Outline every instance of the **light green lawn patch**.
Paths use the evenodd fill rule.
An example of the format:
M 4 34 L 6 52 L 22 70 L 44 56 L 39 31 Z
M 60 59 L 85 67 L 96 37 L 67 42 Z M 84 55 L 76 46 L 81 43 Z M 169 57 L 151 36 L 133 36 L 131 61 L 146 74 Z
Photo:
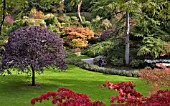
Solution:
M 86 55 L 81 55 L 79 56 L 78 56 L 67 58 L 67 60 L 78 60 L 90 58 L 91 57 L 89 57 Z
M 141 80 L 137 78 L 130 77 L 126 77 L 114 75 L 108 75 L 101 73 L 91 72 L 80 68 L 73 65 L 68 65 L 68 69 L 66 72 L 62 72 L 54 71 L 51 69 L 46 70 L 43 72 L 45 73 L 40 75 L 36 74 L 36 83 L 38 83 L 42 84 L 40 88 L 32 87 L 28 86 L 29 83 L 31 83 L 31 77 L 24 74 L 22 74 L 18 75 L 17 72 L 13 72 L 13 74 L 12 75 L 0 76 L 0 106 L 30 106 L 30 100 L 35 97 L 39 97 L 42 93 L 45 93 L 51 91 L 55 91 L 60 87 L 65 87 L 69 88 L 75 92 L 79 93 L 88 94 L 91 98 L 92 101 L 99 100 L 103 102 L 108 106 L 109 104 L 109 99 L 108 99 L 111 95 L 115 95 L 118 93 L 115 91 L 109 90 L 106 88 L 101 88 L 97 85 L 102 84 L 104 84 L 106 80 L 112 82 L 133 81 L 135 83 L 137 91 L 141 92 L 142 94 L 147 95 L 147 93 L 149 89 L 149 87 L 145 85 L 144 81 Z M 43 101 L 41 104 L 37 102 L 35 106 L 50 106 L 51 104 L 51 100 L 47 101 Z

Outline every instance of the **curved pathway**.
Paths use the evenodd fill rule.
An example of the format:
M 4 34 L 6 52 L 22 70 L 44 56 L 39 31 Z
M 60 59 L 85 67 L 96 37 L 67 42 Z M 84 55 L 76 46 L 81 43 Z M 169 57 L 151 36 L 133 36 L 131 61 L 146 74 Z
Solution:
M 82 59 L 83 62 L 84 60 L 84 62 L 89 64 L 93 64 L 93 62 L 94 58 L 89 58 L 87 59 Z

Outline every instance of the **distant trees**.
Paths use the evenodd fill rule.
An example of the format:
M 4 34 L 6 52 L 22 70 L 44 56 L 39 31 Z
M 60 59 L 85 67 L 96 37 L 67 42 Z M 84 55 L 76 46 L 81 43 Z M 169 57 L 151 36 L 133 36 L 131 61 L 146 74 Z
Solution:
M 63 44 L 60 38 L 56 33 L 52 32 L 50 32 L 46 29 L 39 26 L 34 26 L 30 27 L 24 27 L 18 30 L 16 30 L 10 34 L 8 41 L 4 46 L 5 48 L 5 50 L 3 54 L 1 64 L 2 62 L 2 72 L 9 71 L 8 69 L 15 68 L 25 73 L 29 73 L 32 72 L 32 86 L 35 86 L 35 72 L 42 72 L 45 67 L 51 67 L 49 66 L 56 67 L 57 67 L 61 69 L 66 69 L 66 65 L 64 61 L 65 56 Z
M 78 2 L 75 0 L 64 0 L 65 10 L 66 13 L 75 12 L 77 12 L 77 5 L 71 5 L 74 4 L 70 2 L 72 1 L 73 2 Z M 91 0 L 82 0 L 81 11 L 82 12 L 90 12 L 91 11 L 90 8 L 92 5 L 91 1 L 92 2 Z
M 170 33 L 167 29 L 170 25 L 170 13 L 169 15 L 170 7 L 170 2 L 167 0 L 159 0 L 161 1 L 153 0 L 120 0 L 116 1 L 110 0 L 100 0 L 102 1 L 95 2 L 91 9 L 93 13 L 100 16 L 104 18 L 107 18 L 111 20 L 115 20 L 112 23 L 116 31 L 119 36 L 125 38 L 125 46 L 126 44 L 125 51 L 125 57 L 122 57 L 125 59 L 125 63 L 129 65 L 130 58 L 129 57 L 131 54 L 127 52 L 130 51 L 130 46 L 133 46 L 137 52 L 136 57 L 139 56 L 145 56 L 151 58 L 158 58 L 160 55 L 160 53 L 165 52 L 164 44 L 166 44 L 170 39 Z M 135 40 L 138 39 L 138 41 Z

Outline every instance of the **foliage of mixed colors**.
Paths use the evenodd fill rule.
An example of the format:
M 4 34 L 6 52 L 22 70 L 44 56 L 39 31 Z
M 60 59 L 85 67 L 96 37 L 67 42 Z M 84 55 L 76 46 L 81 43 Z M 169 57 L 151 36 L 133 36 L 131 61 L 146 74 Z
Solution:
M 157 91 L 157 93 L 152 95 L 149 97 L 145 97 L 134 89 L 134 85 L 133 82 L 121 82 L 116 84 L 106 81 L 106 84 L 101 85 L 101 87 L 108 87 L 109 89 L 119 91 L 119 95 L 110 97 L 110 106 L 169 106 L 170 104 L 170 91 L 168 90 L 161 90 Z M 31 104 L 33 105 L 37 102 L 41 102 L 44 100 L 49 100 L 49 97 L 53 97 L 52 104 L 56 104 L 59 106 L 68 106 L 69 103 L 69 106 L 105 106 L 105 104 L 99 101 L 92 102 L 86 94 L 79 94 L 72 91 L 66 88 L 59 88 L 57 92 L 49 92 L 45 94 L 42 94 L 40 97 L 34 98 L 31 100 Z M 115 102 L 116 100 L 117 102 L 117 103 Z

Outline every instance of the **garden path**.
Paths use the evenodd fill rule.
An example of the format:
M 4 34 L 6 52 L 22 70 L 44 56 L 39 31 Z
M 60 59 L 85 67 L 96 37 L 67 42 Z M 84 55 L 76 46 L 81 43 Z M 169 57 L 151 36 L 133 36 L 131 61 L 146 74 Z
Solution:
M 81 60 L 89 64 L 93 64 L 93 59 L 95 58 L 89 58 L 85 59 L 83 59 Z

